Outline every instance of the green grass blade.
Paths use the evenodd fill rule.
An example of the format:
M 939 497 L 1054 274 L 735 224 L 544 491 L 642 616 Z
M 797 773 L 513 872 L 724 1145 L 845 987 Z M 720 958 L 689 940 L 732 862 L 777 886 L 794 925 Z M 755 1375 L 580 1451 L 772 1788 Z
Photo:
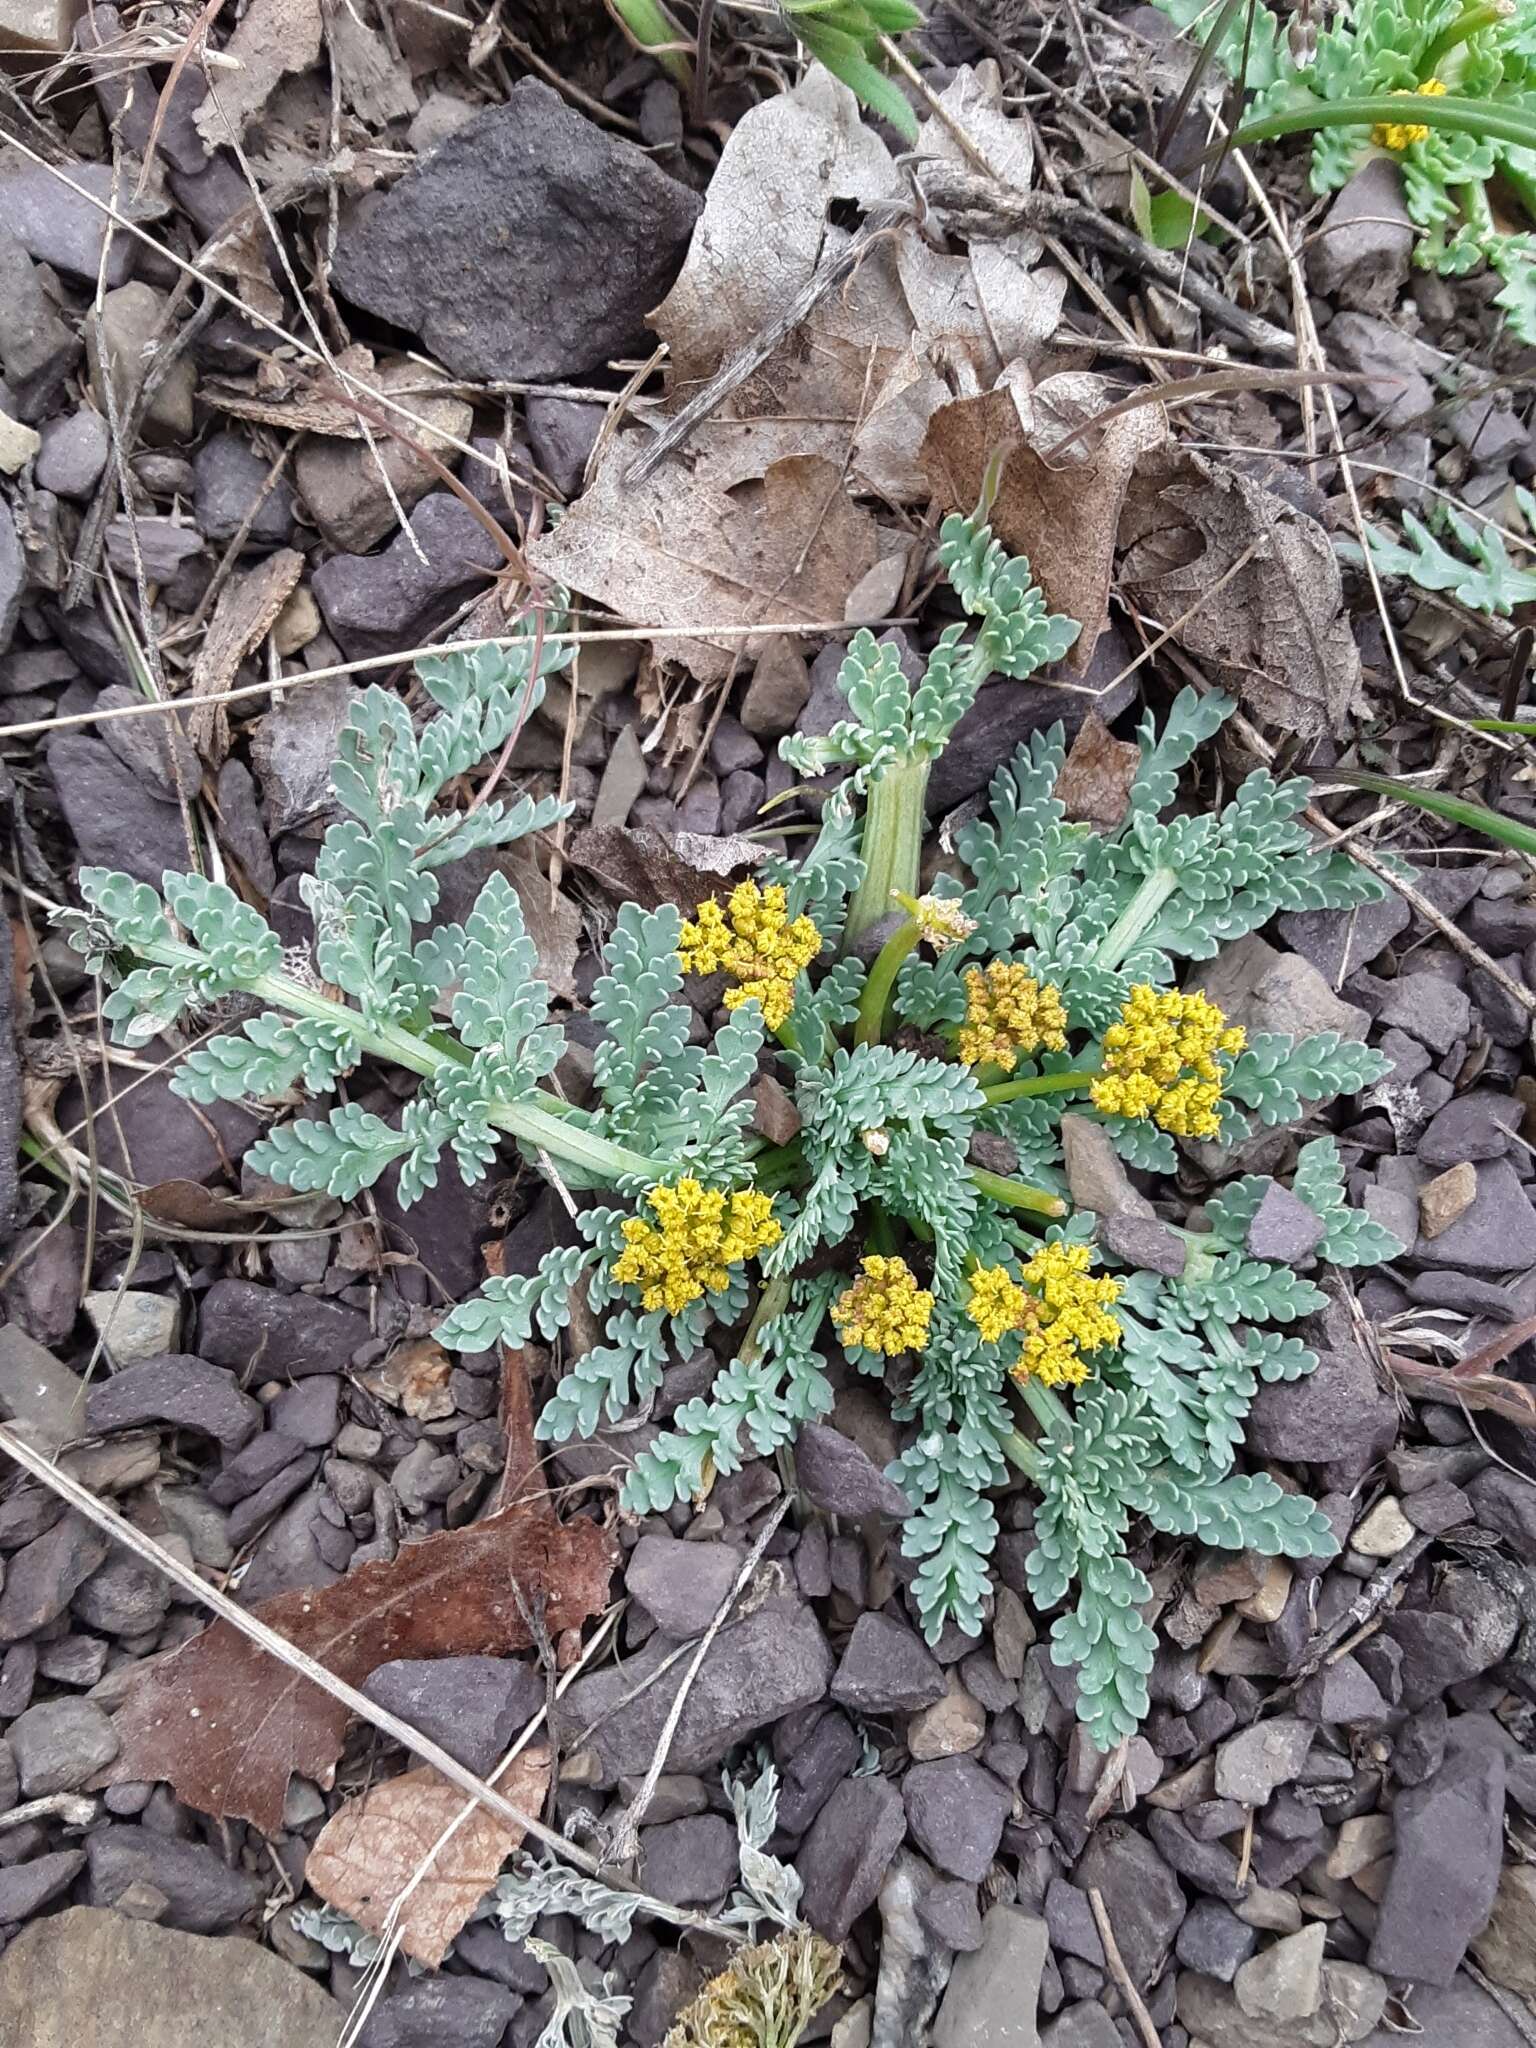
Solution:
M 1372 126 L 1379 123 L 1414 123 L 1536 151 L 1536 115 L 1465 96 L 1389 93 L 1335 101 L 1317 100 L 1244 123 L 1231 138 L 1231 146 L 1239 148 L 1321 127 L 1340 126 Z M 1215 156 L 1221 144 L 1208 153 Z
M 1475 801 L 1421 788 L 1405 782 L 1368 773 L 1332 770 L 1332 779 L 1409 804 L 1469 830 L 1475 831 L 1522 854 L 1536 855 L 1536 830 Z

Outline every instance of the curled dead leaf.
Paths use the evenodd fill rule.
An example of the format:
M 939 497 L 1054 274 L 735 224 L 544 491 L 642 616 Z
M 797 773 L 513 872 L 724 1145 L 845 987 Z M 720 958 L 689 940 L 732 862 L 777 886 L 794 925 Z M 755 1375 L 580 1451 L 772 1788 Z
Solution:
M 700 901 L 738 880 L 766 858 L 766 849 L 756 842 L 734 835 L 718 837 L 682 832 L 669 841 L 649 829 L 618 826 L 589 827 L 575 835 L 568 852 L 572 864 L 586 871 L 616 903 L 633 900 L 649 911 L 669 901 L 691 916 Z
M 397 1902 L 411 1888 L 394 1919 L 405 1954 L 430 1967 L 438 1965 L 509 1857 L 521 1845 L 524 1831 L 495 1813 L 476 1807 L 462 1821 L 467 1795 L 429 1767 L 420 1767 L 377 1785 L 333 1814 L 316 1839 L 305 1864 L 305 1880 L 323 1900 L 376 1936 L 384 1933 Z M 507 1799 L 526 1812 L 537 1813 L 547 1790 L 550 1767 L 548 1750 L 536 1745 L 520 1754 L 497 1786 Z M 436 1846 L 447 1828 L 454 1830 L 440 1850 Z
M 1090 710 L 1073 740 L 1057 781 L 1055 794 L 1065 806 L 1067 819 L 1090 824 L 1109 834 L 1123 822 L 1140 759 L 1140 750 L 1135 743 L 1116 740 L 1097 711 Z

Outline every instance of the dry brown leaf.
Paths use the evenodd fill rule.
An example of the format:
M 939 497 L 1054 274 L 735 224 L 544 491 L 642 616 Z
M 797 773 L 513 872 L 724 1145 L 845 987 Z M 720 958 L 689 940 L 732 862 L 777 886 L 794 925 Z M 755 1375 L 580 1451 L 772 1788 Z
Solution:
M 1341 570 L 1329 539 L 1318 522 L 1234 470 L 1190 451 L 1168 445 L 1141 458 L 1127 494 L 1121 524 L 1120 588 L 1126 599 L 1158 623 L 1257 719 L 1303 738 L 1346 731 L 1350 716 L 1363 709 L 1360 658 L 1343 604 Z
M 1067 659 L 1077 674 L 1085 673 L 1108 618 L 1108 604 L 1121 511 L 1133 469 L 1146 452 L 1167 438 L 1166 417 L 1156 405 L 1129 413 L 1055 454 L 1045 454 L 1070 428 L 1106 409 L 1115 396 L 1105 378 L 1073 370 L 1047 379 L 1031 392 L 1022 378 L 1011 377 L 998 389 L 948 403 L 934 414 L 921 452 L 936 495 L 948 510 L 968 513 L 976 505 L 990 460 L 1001 454 L 1002 464 L 992 516 L 993 531 L 1010 552 L 1026 556 L 1053 610 L 1078 620 L 1083 628 Z
M 379 129 L 393 119 L 406 118 L 415 113 L 420 103 L 406 65 L 392 55 L 383 36 L 363 22 L 345 0 L 330 11 L 327 27 L 331 63 L 336 72 L 342 99 L 369 129 Z
M 457 1411 L 449 1385 L 454 1359 L 428 1335 L 410 1339 L 396 1347 L 378 1370 L 364 1375 L 362 1383 L 371 1392 L 421 1423 L 444 1419 Z
M 207 248 L 201 260 L 204 268 L 231 280 L 234 296 L 253 313 L 275 323 L 280 322 L 286 309 L 282 293 L 275 284 L 270 239 L 260 214 L 254 208 L 235 217 L 234 223 Z
M 1112 832 L 1123 822 L 1140 759 L 1140 749 L 1135 743 L 1116 740 L 1096 709 L 1090 709 L 1072 742 L 1055 786 L 1055 794 L 1065 806 L 1068 820 L 1092 824 L 1101 831 Z
M 444 1531 L 405 1545 L 392 1561 L 369 1562 L 328 1587 L 287 1591 L 255 1606 L 256 1616 L 349 1685 L 358 1686 L 379 1664 L 397 1659 L 509 1654 L 531 1643 L 523 1612 L 543 1610 L 550 1635 L 578 1626 L 603 1606 L 616 1555 L 610 1537 L 591 1520 L 560 1521 L 519 1504 L 466 1528 Z M 174 1653 L 138 1667 L 113 1722 L 121 1750 L 100 1781 L 165 1780 L 182 1800 L 208 1814 L 246 1818 L 269 1834 L 279 1829 L 288 1782 L 295 1772 L 326 1786 L 343 1745 L 349 1710 L 331 1695 L 275 1659 L 232 1625 L 219 1621 Z
M 171 1178 L 140 1190 L 137 1202 L 147 1216 L 158 1222 L 204 1231 L 249 1230 L 267 1218 L 279 1204 L 238 1198 L 185 1178 Z
M 567 852 L 571 863 L 591 876 L 615 903 L 633 901 L 650 910 L 671 902 L 691 916 L 700 901 L 736 881 L 767 857 L 765 847 L 736 835 L 717 837 L 682 832 L 669 841 L 649 829 L 597 825 L 576 834 Z
M 792 456 L 771 464 L 760 484 L 728 495 L 688 475 L 680 463 L 668 463 L 637 486 L 620 480 L 638 451 L 635 437 L 622 437 L 591 488 L 529 552 L 537 569 L 624 617 L 677 627 L 654 643 L 659 657 L 679 660 L 703 681 L 722 681 L 738 662 L 750 662 L 760 644 L 737 633 L 711 638 L 710 627 L 842 619 L 848 594 L 883 552 L 874 517 L 848 497 L 840 466 L 820 456 Z
M 284 74 L 304 70 L 319 62 L 323 30 L 319 0 L 251 0 L 226 46 L 225 56 L 239 61 L 239 71 L 219 71 L 207 97 L 193 117 L 196 128 L 211 151 L 240 138 L 248 122 L 260 111 Z
M 188 691 L 195 696 L 220 696 L 233 685 L 240 664 L 270 631 L 303 573 L 306 559 L 297 550 L 281 547 L 250 571 L 232 575 L 216 602 L 192 675 Z M 229 752 L 228 710 L 221 704 L 201 703 L 191 706 L 186 721 L 187 734 L 203 758 L 216 768 Z
M 293 431 L 311 432 L 349 439 L 363 439 L 363 425 L 357 410 L 329 386 L 318 390 L 309 373 L 294 374 L 289 367 L 270 358 L 261 375 L 245 383 L 210 383 L 200 386 L 198 394 L 229 415 Z M 373 352 L 359 343 L 335 354 L 334 367 L 368 390 L 390 389 L 387 382 L 376 376 Z
M 394 1903 L 424 1868 L 394 1920 L 404 1952 L 419 1962 L 436 1968 L 523 1838 L 524 1830 L 481 1807 L 462 1820 L 441 1850 L 428 1861 L 443 1832 L 463 1814 L 467 1795 L 429 1767 L 420 1767 L 378 1785 L 340 1809 L 323 1827 L 305 1860 L 304 1879 L 320 1898 L 373 1934 L 384 1934 Z M 513 1806 L 536 1813 L 547 1790 L 550 1765 L 547 1749 L 536 1745 L 520 1754 L 498 1787 Z

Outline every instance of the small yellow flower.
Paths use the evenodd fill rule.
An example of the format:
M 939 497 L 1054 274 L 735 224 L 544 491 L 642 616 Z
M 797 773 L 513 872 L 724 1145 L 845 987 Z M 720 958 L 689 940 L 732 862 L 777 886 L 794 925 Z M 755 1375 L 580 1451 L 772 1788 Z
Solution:
M 1021 1055 L 1028 1057 L 1040 1049 L 1059 1051 L 1065 1047 L 1067 1017 L 1057 988 L 1036 981 L 1022 965 L 995 960 L 983 970 L 969 969 L 964 976 L 967 999 L 966 1020 L 958 1034 L 957 1047 L 962 1062 L 969 1066 L 992 1065 L 1011 1073 Z
M 735 979 L 723 997 L 726 1009 L 733 1010 L 752 999 L 759 1002 L 767 1029 L 779 1030 L 792 1010 L 795 977 L 815 959 L 823 946 L 822 936 L 808 916 L 789 920 L 785 888 L 776 884 L 763 888 L 749 879 L 733 888 L 724 911 L 713 897 L 698 906 L 696 918 L 683 924 L 678 950 L 685 971 L 708 975 L 722 970 Z
M 1404 121 L 1379 123 L 1372 128 L 1371 139 L 1373 144 L 1400 153 L 1412 145 L 1428 141 L 1431 131 L 1428 126 L 1421 123 Z M 1438 97 L 1446 94 L 1447 86 L 1438 79 L 1429 79 L 1412 91 L 1393 95 L 1404 99 L 1416 96 Z
M 915 899 L 898 895 L 898 899 L 908 911 L 917 927 L 919 938 L 940 954 L 970 936 L 976 928 L 975 920 L 964 912 L 958 899 L 930 893 Z
M 1028 1297 L 1003 1266 L 978 1266 L 970 1276 L 966 1313 L 987 1343 L 996 1342 L 1008 1332 L 1023 1329 L 1030 1311 Z
M 862 1348 L 892 1356 L 908 1350 L 921 1350 L 927 1341 L 934 1300 L 932 1293 L 918 1287 L 915 1276 L 902 1258 L 871 1255 L 861 1260 L 861 1276 L 831 1304 L 831 1317 L 845 1346 Z
M 1011 1370 L 1015 1379 L 1036 1378 L 1044 1385 L 1081 1384 L 1088 1375 L 1087 1359 L 1097 1351 L 1119 1345 L 1123 1333 L 1118 1319 L 1109 1311 L 1121 1292 L 1119 1281 L 1090 1274 L 1091 1252 L 1087 1245 L 1056 1242 L 1045 1246 L 1022 1268 L 1023 1291 L 1030 1302 L 1020 1355 Z
M 1244 1048 L 1247 1034 L 1239 1027 L 1227 1027 L 1224 1012 L 1203 997 L 1139 985 L 1132 989 L 1118 1022 L 1105 1033 L 1102 1073 L 1091 1087 L 1091 1099 L 1099 1110 L 1131 1118 L 1152 1118 L 1162 1129 L 1178 1136 L 1212 1138 L 1219 1134 L 1218 1108 L 1226 1076 L 1218 1056 L 1234 1056 Z
M 783 1232 L 772 1214 L 772 1198 L 754 1191 L 727 1192 L 704 1188 L 695 1178 L 685 1177 L 673 1184 L 653 1187 L 645 1199 L 660 1228 L 641 1218 L 626 1219 L 621 1228 L 626 1247 L 612 1266 L 612 1278 L 619 1284 L 638 1288 L 645 1310 L 664 1309 L 675 1316 L 705 1293 L 721 1291 L 730 1283 L 730 1268 L 776 1243 Z

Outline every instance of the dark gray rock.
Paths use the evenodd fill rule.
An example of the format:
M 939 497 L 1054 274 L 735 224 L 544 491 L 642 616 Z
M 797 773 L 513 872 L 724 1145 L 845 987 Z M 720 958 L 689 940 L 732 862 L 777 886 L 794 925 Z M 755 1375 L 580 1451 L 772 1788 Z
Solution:
M 337 1432 L 340 1415 L 341 1379 L 327 1376 L 313 1376 L 305 1379 L 295 1386 L 284 1388 L 272 1402 L 269 1417 L 271 1427 L 306 1448 L 325 1448 L 332 1442 Z
M 719 1815 L 703 1814 L 641 1829 L 640 1837 L 642 1856 L 639 1881 L 643 1890 L 670 1903 L 709 1905 L 721 1902 L 739 1877 L 736 1827 Z
M 1248 1445 L 1256 1455 L 1296 1461 L 1365 1466 L 1397 1440 L 1398 1416 L 1395 1400 L 1378 1381 L 1370 1360 L 1363 1351 L 1319 1349 L 1317 1371 L 1297 1381 L 1261 1385 L 1248 1417 Z
M 741 1571 L 745 1553 L 734 1545 L 718 1542 L 685 1542 L 669 1535 L 651 1534 L 643 1535 L 630 1555 L 626 1571 L 626 1590 L 650 1613 L 663 1631 L 679 1641 L 702 1634 L 719 1611 Z
M 141 562 L 146 581 L 154 584 L 171 583 L 186 564 L 204 552 L 204 542 L 195 531 L 167 517 L 149 516 L 130 520 L 120 516 L 109 522 L 106 531 L 107 562 L 123 576 L 134 577 Z
M 323 1486 L 312 1486 L 290 1503 L 264 1535 L 240 1583 L 242 1603 L 253 1606 L 281 1591 L 330 1585 L 341 1576 L 356 1546 L 350 1532 L 335 1527 L 324 1512 L 335 1508 Z
M 330 632 L 349 658 L 361 659 L 423 642 L 504 563 L 504 557 L 484 526 L 457 498 L 440 491 L 425 498 L 410 515 L 409 524 L 420 552 L 403 531 L 378 555 L 334 555 L 314 572 L 310 586 Z
M 342 1305 L 304 1295 L 289 1295 L 240 1279 L 217 1280 L 204 1297 L 199 1322 L 199 1354 L 211 1362 L 259 1379 L 298 1377 L 313 1373 L 335 1374 L 349 1364 L 352 1353 L 371 1338 L 367 1317 Z
M 1404 200 L 1400 165 L 1385 155 L 1367 160 L 1333 199 L 1325 221 L 1308 243 L 1307 266 L 1312 286 L 1342 309 L 1389 317 L 1400 311 L 1416 232 Z M 1344 915 L 1348 913 L 1310 913 L 1314 915 Z M 1377 906 L 1365 906 L 1362 917 Z
M 832 1696 L 847 1708 L 864 1713 L 898 1710 L 915 1711 L 933 1704 L 943 1696 L 946 1687 L 942 1667 L 915 1631 L 881 1613 L 864 1613 L 857 1621 L 831 1684 Z
M 693 1999 L 703 1983 L 702 1971 L 679 1949 L 662 1948 L 644 1965 L 636 1981 L 633 2003 L 625 2021 L 623 2038 L 638 2048 L 660 2048 L 680 2011 Z
M 1130 1976 L 1143 1991 L 1157 1979 L 1185 1912 L 1185 1897 L 1176 1877 L 1146 1837 L 1122 1822 L 1101 1823 L 1090 1840 L 1073 1873 L 1076 1884 L 1085 1891 L 1100 1890 Z
M 1435 1053 L 1445 1055 L 1471 1028 L 1471 1003 L 1463 990 L 1445 977 L 1428 971 L 1400 976 L 1389 985 L 1389 992 L 1376 1017 L 1379 1028 L 1396 1027 L 1419 1039 Z
M 253 1876 L 230 1868 L 212 1849 L 141 1826 L 113 1825 L 95 1830 L 86 1840 L 88 1867 L 85 1904 L 110 1907 L 131 1885 L 148 1884 L 165 1895 L 167 1902 L 160 1924 L 195 1933 L 211 1933 L 230 1927 L 255 1911 L 264 1897 L 264 1887 Z
M 87 1579 L 75 1595 L 71 1607 L 77 1621 L 106 1635 L 140 1637 L 160 1626 L 170 1605 L 172 1585 L 165 1575 L 124 1549 L 118 1549 Z
M 1053 688 L 1051 670 L 1042 671 L 1025 690 L 1004 678 L 984 685 L 932 768 L 927 794 L 928 816 L 936 818 L 985 788 L 1000 762 L 1006 761 L 1020 742 L 1060 721 L 1070 741 L 1092 708 L 1109 723 L 1133 700 L 1134 678 L 1124 673 L 1132 652 L 1121 634 L 1112 627 L 1100 636 L 1084 676 L 1068 678 L 1071 688 Z M 846 717 L 846 707 L 839 698 L 838 717 Z
M 774 1751 L 782 1772 L 778 1824 L 792 1835 L 805 1832 L 837 1786 L 851 1774 L 863 1751 L 859 1737 L 847 1716 L 836 1710 L 813 1709 L 780 1722 L 774 1733 Z
M 1247 1886 L 1240 1880 L 1237 1854 L 1217 1840 L 1200 1840 L 1180 1814 L 1153 1809 L 1148 1816 L 1148 1828 L 1158 1852 L 1169 1866 L 1203 1893 L 1233 1904 L 1244 1896 Z
M 957 1756 L 914 1765 L 903 1780 L 902 1791 L 909 1831 L 915 1843 L 937 1868 L 955 1877 L 978 1883 L 985 1876 L 998 1847 L 1011 1805 L 1011 1794 L 990 1772 L 967 1757 Z
M 1382 1632 L 1397 1644 L 1403 1653 L 1401 1704 L 1411 1711 L 1442 1695 L 1448 1688 L 1494 1667 L 1508 1651 L 1519 1629 L 1519 1607 L 1514 1597 L 1471 1569 L 1453 1569 L 1445 1574 L 1428 1609 L 1401 1609 L 1387 1618 Z
M 106 1093 L 94 1069 L 88 1077 L 88 1104 L 94 1116 L 99 1165 L 150 1186 L 167 1179 L 209 1180 L 224 1173 L 227 1161 L 236 1160 L 263 1128 L 252 1114 L 237 1104 L 192 1105 L 170 1093 L 169 1076 L 176 1063 L 173 1048 L 160 1038 L 140 1050 L 145 1065 L 164 1060 L 167 1072 L 139 1074 L 131 1091 L 112 1083 L 111 1110 L 106 1111 Z M 73 1084 L 61 1095 L 58 1113 L 62 1128 L 73 1128 L 87 1110 L 87 1095 Z
M 109 226 L 108 209 L 132 211 L 110 165 L 90 163 L 71 164 L 69 184 L 41 165 L 8 172 L 0 181 L 0 219 L 30 257 L 93 287 L 97 284 Z M 131 273 L 138 245 L 136 238 L 119 230 L 113 233 L 104 277 L 108 288 L 121 286 Z
M 47 1854 L 0 1869 L 0 1924 L 14 1924 L 27 1920 L 43 1906 L 68 1888 L 86 1863 L 84 1850 L 70 1849 Z
M 7 1730 L 7 1741 L 17 1768 L 21 1792 L 27 1800 L 78 1789 L 115 1758 L 121 1745 L 109 1717 L 90 1700 L 66 1696 L 44 1701 L 28 1708 Z
M 523 401 L 530 448 L 541 469 L 568 500 L 581 492 L 585 466 L 608 410 L 604 404 L 532 393 Z
M 1356 389 L 1356 400 L 1364 416 L 1387 426 L 1403 426 L 1434 404 L 1434 390 L 1429 378 L 1439 369 L 1435 350 L 1413 339 L 1400 325 L 1355 312 L 1340 313 L 1328 326 L 1330 359 L 1361 375 L 1365 382 Z
M 1467 1490 L 1478 1524 L 1499 1535 L 1524 1562 L 1536 1562 L 1536 1491 L 1523 1476 L 1494 1466 L 1470 1479 Z
M 8 1561 L 0 1604 L 0 1642 L 11 1642 L 30 1635 L 63 1614 L 82 1582 L 103 1563 L 108 1548 L 107 1539 L 82 1517 L 70 1510 L 54 1525 L 18 1550 Z
M 1411 2001 L 1414 2023 L 1411 2048 L 1529 2048 L 1529 2027 L 1516 2024 L 1491 1996 L 1461 1974 L 1448 1987 L 1416 1984 Z M 1358 2048 L 1406 2048 L 1403 2032 L 1397 2024 L 1378 2026 L 1363 2039 Z
M 191 1354 L 168 1354 L 129 1366 L 91 1389 L 86 1402 L 86 1417 L 93 1432 L 105 1433 L 161 1422 L 203 1433 L 232 1450 L 246 1443 L 263 1424 L 261 1405 L 240 1390 L 234 1373 Z
M 643 335 L 645 315 L 662 300 L 679 270 L 701 203 L 697 195 L 662 172 L 642 150 L 599 129 L 547 86 L 525 77 L 498 106 L 476 116 L 342 229 L 334 259 L 334 285 L 350 301 L 422 338 L 431 354 L 462 377 L 556 379 L 595 369 Z M 582 249 L 580 266 L 569 262 L 574 236 Z
M 164 871 L 186 871 L 190 857 L 178 807 L 156 797 L 104 742 L 78 730 L 55 733 L 46 744 L 47 765 L 82 862 L 119 869 L 159 889 Z M 4 617 L 6 516 L 0 516 L 0 649 L 8 639 Z
M 1050 1935 L 1052 1950 L 1059 1955 L 1073 1956 L 1097 1968 L 1105 1968 L 1105 1955 L 1102 1942 L 1087 1893 L 1080 1887 L 1058 1876 L 1052 1878 L 1047 1889 L 1043 1909 Z
M 216 1506 L 228 1508 L 256 1493 L 303 1454 L 305 1447 L 282 1430 L 271 1428 L 255 1437 L 232 1457 L 226 1459 L 221 1469 L 208 1485 L 208 1497 Z
M 1103 2005 L 1093 2000 L 1085 2000 L 1065 2008 L 1039 2035 L 1040 2048 L 1123 2048 L 1123 2038 Z
M 1322 1218 L 1290 1190 L 1271 1180 L 1249 1225 L 1245 1248 L 1254 1258 L 1284 1265 L 1294 1265 L 1311 1257 L 1327 1230 Z
M 1502 1855 L 1505 1764 L 1502 1752 L 1490 1744 L 1451 1750 L 1439 1770 L 1425 1782 L 1400 1793 L 1393 1807 L 1395 1849 L 1368 1958 L 1372 1967 L 1386 1975 L 1442 1986 L 1450 1984 L 1472 1939 L 1487 1924 L 1497 1889 Z
M 163 802 L 175 802 L 179 775 L 181 788 L 191 791 L 197 789 L 202 769 L 195 747 L 178 723 L 137 717 L 104 721 L 99 728 L 101 738 L 118 760 Z M 98 695 L 96 708 L 104 713 L 143 703 L 142 693 L 125 685 L 108 685 Z M 170 581 L 170 576 L 152 574 L 146 552 L 146 572 L 152 582 Z M 131 564 L 124 573 L 134 574 Z
M 1230 1985 L 1239 1966 L 1254 1954 L 1258 1941 L 1258 1932 L 1241 1921 L 1229 1906 L 1208 1897 L 1195 1900 L 1176 1937 L 1176 1954 L 1181 1965 Z
M 305 1451 L 292 1458 L 266 1482 L 244 1496 L 228 1515 L 226 1527 L 228 1540 L 238 1551 L 270 1523 L 275 1515 L 305 1487 L 318 1469 L 320 1461 L 317 1453 Z
M 901 1488 L 887 1477 L 859 1445 L 836 1428 L 816 1423 L 804 1424 L 795 1442 L 795 1470 L 803 1491 L 813 1504 L 827 1512 L 858 1519 L 876 1513 L 897 1521 L 906 1518 L 913 1510 Z
M 1432 1239 L 1421 1236 L 1414 1248 L 1414 1257 L 1424 1265 L 1469 1269 L 1474 1272 L 1518 1272 L 1536 1263 L 1536 1213 L 1513 1164 L 1508 1159 L 1494 1159 L 1475 1166 L 1477 1195 L 1464 1213 Z
M 680 1772 L 707 1772 L 750 1733 L 826 1696 L 834 1661 L 813 1614 L 797 1600 L 773 1597 L 749 1615 L 720 1629 L 691 1682 L 669 1754 L 669 1767 Z M 675 1646 L 663 1638 L 647 1644 L 636 1656 L 575 1681 L 565 1696 L 562 1722 L 568 1728 L 592 1727 L 591 1743 L 600 1784 L 611 1785 L 621 1776 L 643 1772 L 652 1760 L 661 1729 L 692 1660 L 675 1658 Z M 654 1677 L 663 1661 L 673 1659 L 664 1676 Z
M 796 1855 L 795 1863 L 804 1883 L 802 1910 L 809 1923 L 830 1940 L 842 1943 L 855 1921 L 874 1903 L 887 1869 L 904 1837 L 908 1821 L 900 1794 L 890 1782 L 876 1775 L 845 1779 L 826 1801 Z
M 958 1953 L 969 1953 L 981 1947 L 983 1936 L 982 1924 L 975 1886 L 955 1880 L 934 1882 L 919 1899 L 917 1905 L 917 1916 L 943 1946 Z
M 1188 1247 L 1175 1231 L 1155 1219 L 1122 1212 L 1104 1218 L 1099 1229 L 1103 1243 L 1114 1256 L 1140 1270 L 1155 1272 L 1171 1278 L 1182 1277 L 1188 1261 Z
M 281 477 L 263 499 L 260 492 L 271 465 L 256 453 L 248 441 L 232 432 L 213 434 L 198 451 L 194 463 L 196 486 L 193 509 L 198 531 L 206 540 L 223 544 L 232 540 L 259 501 L 246 545 L 264 548 L 282 546 L 290 537 L 293 521 L 293 491 Z
M 1518 1321 L 1523 1311 L 1514 1287 L 1452 1270 L 1415 1273 L 1409 1278 L 1408 1300 L 1427 1306 L 1451 1308 L 1472 1318 L 1491 1316 L 1504 1323 Z
M 83 348 L 78 336 L 58 315 L 26 250 L 7 227 L 0 224 L 0 373 L 10 390 L 15 415 L 29 423 L 40 422 L 63 387 Z M 44 481 L 43 458 L 48 449 L 47 433 L 33 474 L 40 488 L 58 491 L 58 484 Z
M 502 1986 L 475 1977 L 438 1975 L 424 1978 L 381 2000 L 374 2008 L 358 2036 L 358 2048 L 499 2048 L 507 2029 L 520 2008 L 522 1999 Z
M 1449 1720 L 1448 1710 L 1443 1699 L 1436 1699 L 1408 1717 L 1397 1732 L 1392 1759 L 1393 1774 L 1400 1784 L 1412 1786 L 1422 1784 L 1440 1769 L 1447 1748 Z
M 1391 1710 L 1376 1684 L 1355 1657 L 1346 1655 L 1328 1664 L 1305 1680 L 1296 1693 L 1297 1712 L 1312 1722 L 1354 1726 L 1380 1723 L 1388 1718 Z

